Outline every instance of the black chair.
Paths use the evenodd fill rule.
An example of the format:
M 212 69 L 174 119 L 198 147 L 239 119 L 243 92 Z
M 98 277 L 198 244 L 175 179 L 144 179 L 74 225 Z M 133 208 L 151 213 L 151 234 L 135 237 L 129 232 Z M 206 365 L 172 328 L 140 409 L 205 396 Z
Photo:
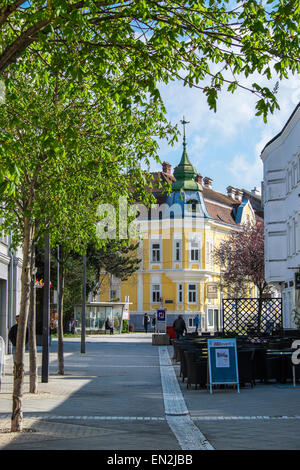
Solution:
M 246 383 L 250 383 L 252 388 L 254 384 L 253 370 L 253 366 L 254 350 L 250 349 L 241 349 L 237 351 L 238 360 L 239 382 L 241 387 L 245 386 Z
M 260 380 L 258 381 L 263 382 L 265 381 L 266 371 L 266 351 L 264 348 L 258 347 L 254 347 L 253 366 L 253 377 L 254 385 L 256 380 Z
M 189 361 L 188 365 L 187 386 L 188 389 L 190 385 L 195 385 L 195 389 L 197 389 L 198 385 L 201 387 L 205 387 L 207 382 L 207 358 L 202 359 L 198 358 L 197 360 L 193 361 Z
M 282 380 L 282 357 L 274 355 L 275 356 L 266 354 L 265 359 L 265 375 L 264 382 L 267 383 L 271 380 L 276 380 L 277 382 L 281 382 Z
M 190 366 L 192 362 L 196 360 L 196 359 L 199 354 L 198 350 L 192 349 L 187 349 L 189 350 L 184 350 L 184 361 L 182 371 L 182 376 L 183 380 L 188 377 L 189 369 Z
M 173 348 L 173 355 L 172 359 L 176 362 L 179 362 L 180 360 L 180 343 L 176 340 L 172 340 Z
M 180 348 L 180 377 L 182 377 L 182 381 L 183 383 L 185 379 L 187 376 L 187 364 L 186 360 L 185 351 L 193 351 L 196 349 L 191 345 L 192 346 L 186 345 L 182 345 Z

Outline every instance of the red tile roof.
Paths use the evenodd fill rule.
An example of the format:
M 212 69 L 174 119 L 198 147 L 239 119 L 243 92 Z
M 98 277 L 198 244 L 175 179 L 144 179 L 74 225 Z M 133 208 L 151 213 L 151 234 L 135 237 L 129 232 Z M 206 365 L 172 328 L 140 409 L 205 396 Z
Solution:
M 233 208 L 228 206 L 228 207 L 218 205 L 213 203 L 206 200 L 205 201 L 205 205 L 207 209 L 209 216 L 213 218 L 215 220 L 219 222 L 228 224 L 233 225 L 237 225 L 233 216 Z

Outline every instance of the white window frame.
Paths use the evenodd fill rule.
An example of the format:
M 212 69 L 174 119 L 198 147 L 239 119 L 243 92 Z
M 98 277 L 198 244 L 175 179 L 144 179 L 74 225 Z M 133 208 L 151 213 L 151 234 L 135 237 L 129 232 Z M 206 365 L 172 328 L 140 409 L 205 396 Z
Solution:
M 198 287 L 196 283 L 189 283 L 188 286 L 188 304 L 197 304 L 198 298 Z M 195 300 L 190 300 L 190 294 L 193 295 L 193 296 Z M 195 286 L 195 289 L 191 289 L 191 286 Z
M 210 327 L 214 327 L 214 308 L 208 308 L 207 311 L 207 326 Z M 210 321 L 210 312 L 212 316 L 212 318 L 211 316 L 212 321 Z
M 174 262 L 181 262 L 182 260 L 182 245 L 181 240 L 175 239 L 174 242 Z M 177 254 L 179 254 L 178 260 L 177 258 Z
M 119 296 L 117 296 L 117 291 L 114 287 L 113 289 L 110 289 L 110 301 L 111 301 Z M 114 293 L 115 293 L 115 295 L 111 295 Z
M 200 263 L 200 255 L 201 257 L 200 250 L 200 242 L 197 240 L 190 240 L 189 245 L 189 261 L 192 263 Z M 197 254 L 197 256 L 195 259 L 195 255 Z
M 160 241 L 152 241 L 151 244 L 151 253 L 150 255 L 151 263 L 161 263 L 162 255 L 161 249 L 161 245 Z M 157 254 L 159 254 L 158 258 L 160 259 L 157 259 Z M 155 247 L 154 249 L 154 245 L 158 245 Z
M 214 328 L 218 325 L 215 325 L 215 312 L 217 312 L 218 317 L 219 329 L 221 326 L 220 321 L 221 323 L 220 314 L 220 310 L 219 308 L 215 306 L 212 306 L 207 309 L 207 326 L 210 328 Z M 211 311 L 212 313 L 212 322 L 209 321 L 209 315 Z
M 184 302 L 184 284 L 182 283 L 178 283 L 177 286 L 177 303 L 179 304 L 183 304 Z M 180 299 L 181 296 L 181 301 Z
M 151 286 L 151 303 L 154 304 L 160 303 L 161 293 L 161 285 L 156 283 L 153 283 Z

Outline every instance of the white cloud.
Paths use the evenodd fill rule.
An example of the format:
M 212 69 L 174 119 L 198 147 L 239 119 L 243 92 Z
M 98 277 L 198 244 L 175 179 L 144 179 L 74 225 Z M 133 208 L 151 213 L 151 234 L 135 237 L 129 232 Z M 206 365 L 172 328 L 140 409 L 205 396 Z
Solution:
M 260 188 L 261 183 L 262 179 L 263 168 L 261 159 L 257 156 L 254 160 L 247 158 L 249 157 L 245 155 L 241 154 L 235 156 L 231 162 L 229 169 L 232 175 L 233 175 L 234 181 L 232 181 L 232 185 L 240 188 L 247 189 L 247 188 L 251 189 L 256 186 Z
M 251 190 L 255 185 L 259 187 L 262 179 L 262 163 L 260 157 L 261 152 L 266 144 L 276 135 L 280 132 L 300 99 L 300 76 L 293 76 L 280 82 L 277 97 L 281 108 L 268 116 L 268 121 L 265 125 L 261 116 L 256 116 L 255 104 L 258 98 L 251 93 L 240 89 L 232 94 L 224 91 L 220 94 L 217 105 L 217 114 L 209 109 L 205 96 L 200 90 L 182 86 L 181 82 L 176 81 L 161 87 L 162 96 L 166 105 L 169 120 L 183 130 L 180 121 L 183 116 L 190 122 L 186 129 L 188 154 L 196 170 L 213 178 L 216 190 L 223 191 L 229 184 Z M 179 136 L 179 141 L 172 147 L 161 141 L 160 152 L 161 159 L 169 161 L 173 167 L 178 164 L 182 151 L 182 140 Z M 256 74 L 244 81 L 243 85 L 250 87 L 253 82 L 272 88 L 276 82 L 276 77 L 272 82 L 268 82 L 267 77 Z

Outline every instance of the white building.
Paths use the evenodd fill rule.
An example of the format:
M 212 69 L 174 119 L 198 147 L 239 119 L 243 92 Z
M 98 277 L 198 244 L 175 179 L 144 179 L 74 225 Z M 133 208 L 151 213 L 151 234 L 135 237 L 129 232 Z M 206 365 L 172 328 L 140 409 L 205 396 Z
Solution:
M 280 133 L 271 140 L 264 148 L 261 154 L 264 170 L 264 211 L 265 233 L 265 258 L 266 280 L 281 290 L 283 302 L 283 322 L 284 328 L 291 328 L 295 327 L 291 317 L 291 312 L 295 306 L 295 273 L 300 270 L 300 103 L 299 103 Z

